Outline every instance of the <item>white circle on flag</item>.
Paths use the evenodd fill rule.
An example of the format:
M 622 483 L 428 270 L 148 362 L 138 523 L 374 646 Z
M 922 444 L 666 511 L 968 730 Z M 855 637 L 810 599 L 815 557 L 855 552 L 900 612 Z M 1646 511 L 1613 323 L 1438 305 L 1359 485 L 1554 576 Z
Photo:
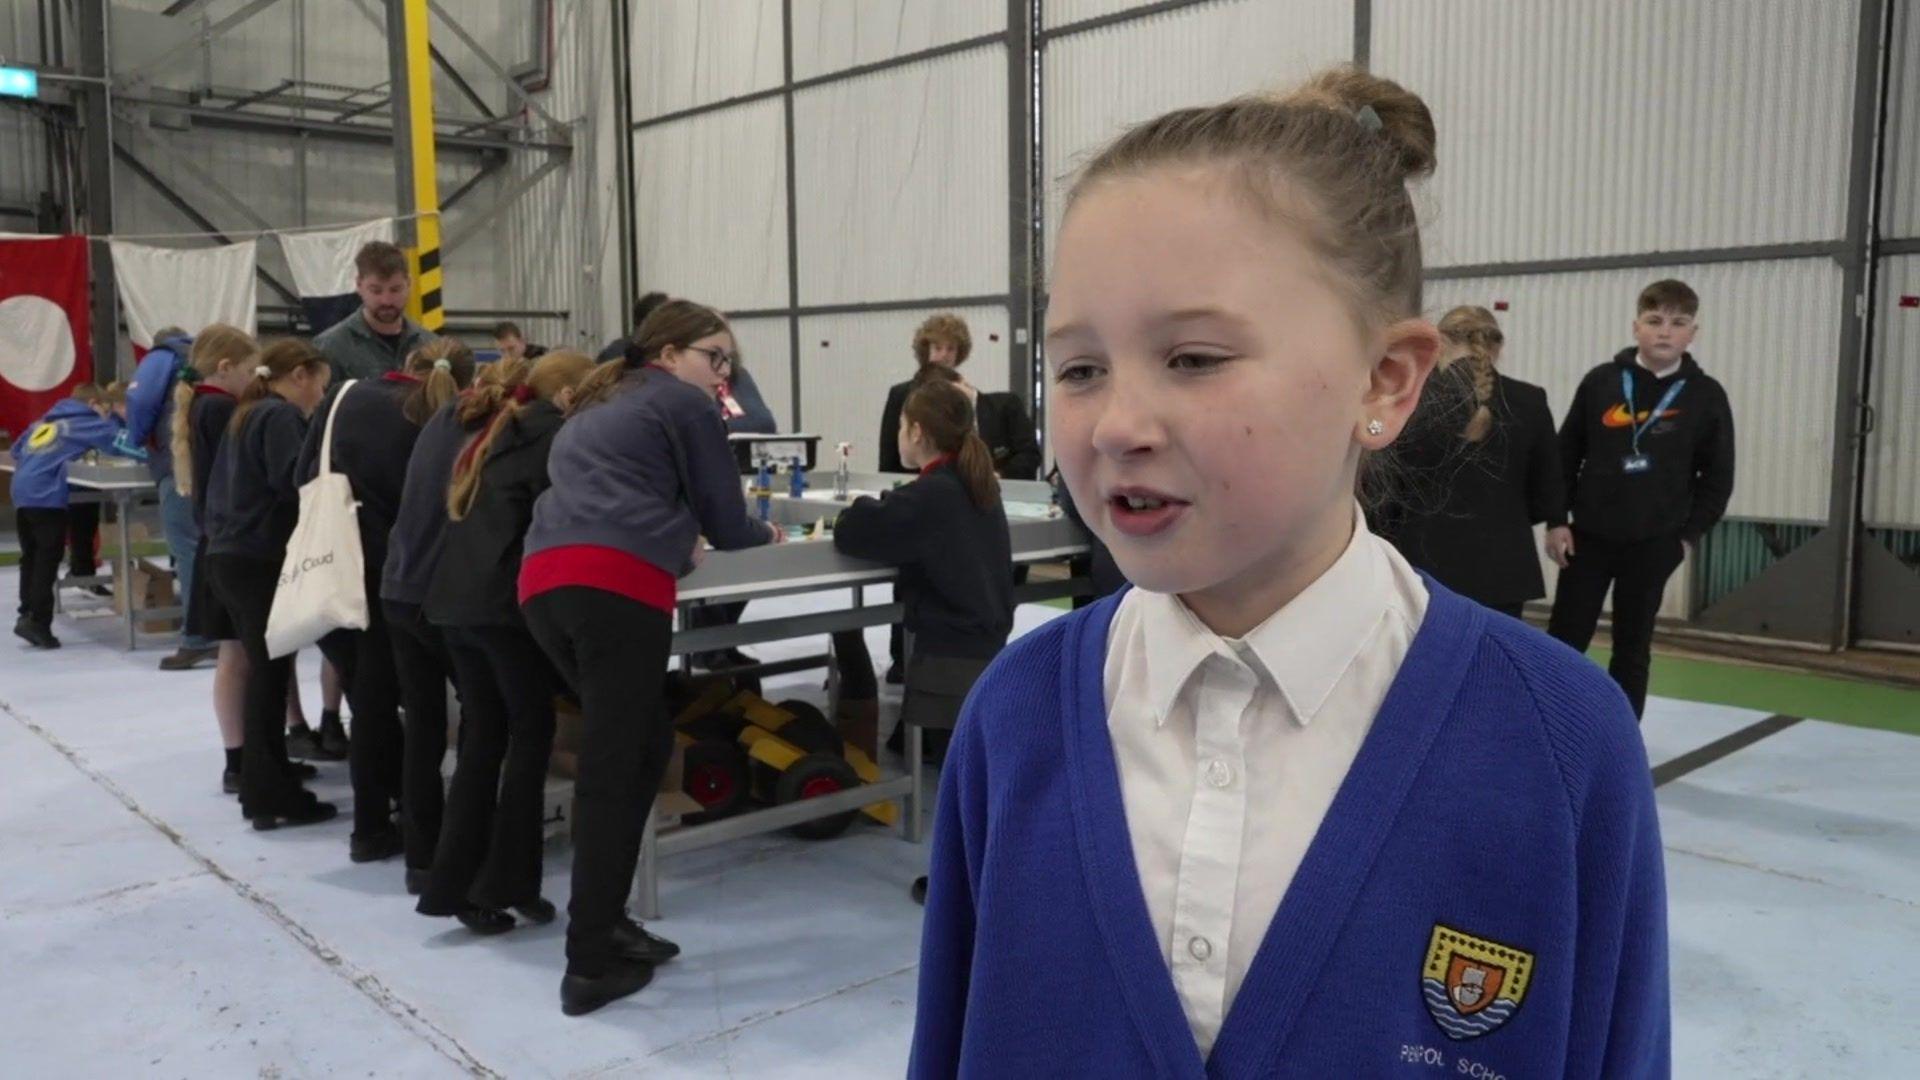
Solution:
M 26 391 L 35 392 L 50 390 L 60 386 L 72 373 L 76 359 L 73 332 L 66 313 L 62 308 L 44 297 L 20 294 L 0 301 L 0 378 Z

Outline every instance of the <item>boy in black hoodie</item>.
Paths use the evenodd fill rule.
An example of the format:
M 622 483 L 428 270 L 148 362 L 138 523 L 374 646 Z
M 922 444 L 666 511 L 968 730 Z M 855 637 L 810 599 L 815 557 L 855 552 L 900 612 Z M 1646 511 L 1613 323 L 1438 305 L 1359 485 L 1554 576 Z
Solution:
M 1588 373 L 1577 390 L 1559 436 L 1573 522 L 1551 521 L 1546 553 L 1561 567 L 1549 628 L 1551 635 L 1582 652 L 1589 646 L 1608 587 L 1614 588 L 1611 673 L 1640 716 L 1645 711 L 1652 632 L 1667 580 L 1695 544 L 1724 515 L 1734 482 L 1734 427 L 1729 402 L 1721 384 L 1705 373 L 1686 350 L 1697 332 L 1698 296 L 1686 284 L 1672 279 L 1655 282 L 1641 292 L 1633 331 L 1637 343 Z

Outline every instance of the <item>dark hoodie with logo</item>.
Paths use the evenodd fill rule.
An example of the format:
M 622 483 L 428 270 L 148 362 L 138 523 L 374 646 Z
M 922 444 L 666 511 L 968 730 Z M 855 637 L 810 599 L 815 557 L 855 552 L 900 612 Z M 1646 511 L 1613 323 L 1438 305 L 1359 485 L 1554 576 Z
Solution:
M 1636 362 L 1637 349 L 1629 347 L 1588 373 L 1581 381 L 1559 434 L 1566 482 L 1575 528 L 1605 540 L 1624 543 L 1670 537 L 1695 542 L 1723 517 L 1734 485 L 1735 451 L 1733 418 L 1724 388 L 1687 354 L 1669 375 L 1659 379 Z M 1639 438 L 1638 456 L 1646 460 L 1639 471 L 1631 469 L 1635 423 L 1646 425 Z M 1675 383 L 1685 383 L 1658 418 L 1651 415 Z M 1633 402 L 1626 402 L 1623 371 L 1632 374 Z

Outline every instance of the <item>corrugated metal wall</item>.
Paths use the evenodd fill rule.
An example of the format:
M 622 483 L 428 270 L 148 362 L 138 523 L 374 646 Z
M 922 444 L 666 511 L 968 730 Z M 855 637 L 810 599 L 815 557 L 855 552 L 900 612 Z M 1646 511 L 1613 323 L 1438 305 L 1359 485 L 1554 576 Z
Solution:
M 1875 427 L 1867 442 L 1863 518 L 1869 526 L 1920 529 L 1920 306 L 1901 307 L 1901 297 L 1920 298 L 1920 254 L 1888 258 L 1882 265 L 1870 398 L 1876 416 Z
M 877 437 L 888 388 L 912 377 L 917 365 L 910 348 L 915 329 L 934 309 L 925 310 L 802 317 L 800 324 L 802 396 L 801 429 L 823 436 L 823 444 L 851 441 L 854 469 L 874 469 L 878 460 Z M 1008 316 L 1003 306 L 950 309 L 968 323 L 973 342 L 972 354 L 962 370 L 969 380 L 985 391 L 1005 391 L 1008 366 Z
M 1050 249 L 1072 170 L 1127 127 L 1172 109 L 1222 100 L 1239 94 L 1284 87 L 1318 68 L 1353 59 L 1353 17 L 1351 0 L 1222 0 L 1138 19 L 1049 41 L 1044 54 L 1043 87 L 1044 170 L 1047 181 L 1047 243 Z M 1052 0 L 1044 10 L 1047 25 L 1054 25 L 1134 5 Z
M 785 307 L 788 297 L 783 104 L 776 98 L 641 129 L 634 134 L 635 218 L 642 288 L 664 290 L 725 308 Z
M 731 320 L 731 326 L 744 364 L 750 371 L 781 430 L 792 430 L 792 346 L 789 321 L 785 316 Z
M 1005 5 L 991 0 L 895 0 L 883 4 L 860 0 L 793 0 L 795 79 L 802 80 L 997 32 L 1004 28 Z
M 645 0 L 634 4 L 632 83 L 634 117 L 636 121 L 777 86 L 783 79 L 781 0 Z
M 1140 0 L 1043 0 L 1042 15 L 1046 26 L 1061 26 L 1071 23 L 1102 16 L 1113 15 L 1147 6 Z
M 1688 282 L 1701 295 L 1700 332 L 1692 351 L 1705 369 L 1725 386 L 1736 418 L 1738 478 L 1730 515 L 1786 521 L 1824 521 L 1827 515 L 1841 271 L 1828 259 L 1796 260 L 1590 272 L 1430 283 L 1425 300 L 1434 318 L 1455 304 L 1511 305 L 1498 315 L 1508 339 L 1501 366 L 1511 375 L 1545 386 L 1557 417 L 1563 417 L 1582 374 L 1630 344 L 1638 290 L 1655 279 L 1674 276 Z
M 1890 57 L 1889 106 L 1886 153 L 1887 173 L 1883 200 L 1882 227 L 1885 236 L 1901 238 L 1920 238 L 1920 13 L 1912 2 L 1895 4 L 1894 47 Z
M 996 44 L 801 91 L 794 102 L 798 222 L 800 303 L 806 305 L 980 295 L 1006 291 L 1009 241 L 1005 47 Z
M 1854 0 L 1571 0 L 1550 4 L 1517 4 L 1501 0 L 1454 0 L 1441 11 L 1427 0 L 1375 0 L 1371 67 L 1419 91 L 1438 117 L 1440 166 L 1426 194 L 1436 208 L 1424 234 L 1432 266 L 1826 240 L 1842 234 L 1856 17 Z

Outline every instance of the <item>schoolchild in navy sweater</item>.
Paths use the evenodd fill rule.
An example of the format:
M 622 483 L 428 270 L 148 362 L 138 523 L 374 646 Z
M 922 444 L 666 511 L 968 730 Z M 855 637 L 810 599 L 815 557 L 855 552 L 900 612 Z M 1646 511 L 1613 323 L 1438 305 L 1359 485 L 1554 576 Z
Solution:
M 125 429 L 112 404 L 90 385 L 90 401 L 76 396 L 57 403 L 12 448 L 15 466 L 11 483 L 17 533 L 21 544 L 20 603 L 14 634 L 40 648 L 58 648 L 60 644 L 51 631 L 55 589 L 61 556 L 68 543 L 70 494 L 68 476 L 71 463 L 91 450 L 137 456 L 139 451 L 119 448 L 116 441 Z
M 641 827 L 656 795 L 674 743 L 672 720 L 661 705 L 676 606 L 676 582 L 697 564 L 701 537 L 728 551 L 778 541 L 780 533 L 748 515 L 740 478 L 714 400 L 715 387 L 736 346 L 723 316 L 702 305 L 676 299 L 658 307 L 638 330 L 626 362 L 601 366 L 577 394 L 570 418 L 553 443 L 548 471 L 554 484 L 537 500 L 520 573 L 519 596 L 533 635 L 581 700 L 585 732 L 576 792 L 575 846 L 562 1006 L 570 1016 L 588 1012 L 646 986 L 655 965 L 677 955 L 678 947 L 654 937 L 623 914 L 639 853 Z
M 548 455 L 574 389 L 595 367 L 590 357 L 564 350 L 536 360 L 524 385 L 508 390 L 494 383 L 467 396 L 458 409 L 461 420 L 478 431 L 457 457 L 446 498 L 450 521 L 424 607 L 427 620 L 442 629 L 462 696 L 462 739 L 437 848 L 417 909 L 422 915 L 455 916 L 476 933 L 497 933 L 515 926 L 509 907 L 536 923 L 554 919 L 554 906 L 541 897 L 544 787 L 555 729 L 553 700 L 558 684 L 550 663 L 529 634 L 516 597 L 523 542 L 535 501 L 548 486 Z
M 472 352 L 459 342 L 436 338 L 410 355 L 400 370 L 342 385 L 317 412 L 302 452 L 298 475 L 303 483 L 317 475 L 328 420 L 334 414 L 331 469 L 347 477 L 358 502 L 356 517 L 364 561 L 369 624 L 364 630 L 340 630 L 322 639 L 320 647 L 343 679 L 355 722 L 349 748 L 349 768 L 354 795 L 354 825 L 350 840 L 350 858 L 356 862 L 379 861 L 401 853 L 405 843 L 392 815 L 402 795 L 403 745 L 399 716 L 401 694 L 389 627 L 377 598 L 391 530 L 398 514 L 404 473 L 395 463 L 408 459 L 425 421 L 472 382 Z
M 456 457 L 474 433 L 459 415 L 466 394 L 497 386 L 507 393 L 522 384 L 531 365 L 525 360 L 500 360 L 477 369 L 470 390 L 436 410 L 423 424 L 407 463 L 400 500 L 389 536 L 378 594 L 388 627 L 404 710 L 402 798 L 407 890 L 417 896 L 424 887 L 440 834 L 444 809 L 445 783 L 442 770 L 448 742 L 448 691 L 456 683 L 443 632 L 426 619 L 423 608 L 441 554 L 448 522 L 447 493 Z M 428 356 L 451 361 L 456 377 L 463 364 L 456 355 L 437 356 L 443 348 L 466 350 L 451 339 L 440 339 L 421 351 Z
M 326 358 L 306 342 L 283 338 L 263 348 L 215 456 L 206 493 L 207 556 L 215 593 L 233 623 L 247 658 L 240 797 L 243 815 L 259 830 L 330 820 L 337 808 L 314 797 L 290 771 L 283 722 L 288 706 L 292 657 L 271 658 L 264 638 L 287 544 L 298 520 L 299 461 L 310 416 L 324 398 L 331 373 Z
M 260 349 L 253 336 L 235 327 L 217 324 L 203 328 L 193 341 L 189 362 L 175 382 L 171 430 L 174 491 L 187 500 L 197 544 L 190 561 L 198 568 L 208 569 L 207 503 L 214 463 L 237 407 L 237 397 L 252 379 Z M 248 660 L 233 620 L 217 595 L 210 570 L 195 574 L 182 587 L 188 591 L 183 639 L 213 643 L 217 653 L 213 684 L 213 705 L 223 747 L 222 791 L 237 795 L 240 789 Z M 303 775 L 313 775 L 312 767 L 301 763 L 290 767 Z
M 968 699 L 940 781 L 911 1076 L 1346 1077 L 1445 1074 L 1598 1078 L 1667 1076 L 1670 1044 L 1662 851 L 1645 755 L 1626 700 L 1572 650 L 1424 579 L 1366 525 L 1354 492 L 1418 407 L 1441 342 L 1421 312 L 1420 237 L 1407 183 L 1433 168 L 1434 120 L 1421 99 L 1391 81 L 1343 67 L 1291 93 L 1174 112 L 1133 129 L 1091 161 L 1069 195 L 1055 256 L 1047 330 L 1052 445 L 1080 510 L 1134 587 L 1030 633 L 1004 651 Z

